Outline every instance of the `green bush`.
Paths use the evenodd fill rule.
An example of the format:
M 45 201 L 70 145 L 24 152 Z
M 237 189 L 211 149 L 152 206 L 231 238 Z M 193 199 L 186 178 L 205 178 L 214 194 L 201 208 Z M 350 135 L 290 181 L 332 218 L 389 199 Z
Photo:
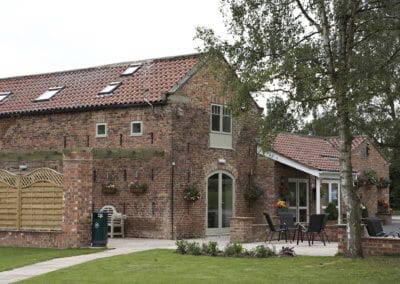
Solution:
M 202 246 L 202 253 L 203 255 L 216 256 L 219 252 L 218 246 L 217 242 L 210 241 L 207 243 L 203 243 Z
M 187 252 L 189 243 L 185 240 L 177 240 L 175 244 L 176 244 L 177 247 L 176 252 L 180 254 L 186 254 Z
M 336 204 L 331 202 L 332 203 L 329 203 L 324 212 L 328 214 L 328 220 L 337 220 L 338 218 L 338 209 L 336 208 Z
M 187 252 L 187 254 L 194 255 L 201 255 L 202 251 L 201 247 L 200 247 L 199 243 L 195 242 L 191 242 L 193 243 L 188 243 Z
M 242 245 L 238 243 L 232 243 L 234 244 L 229 244 L 225 247 L 224 254 L 226 256 L 241 256 L 241 255 L 244 251 Z
M 269 248 L 263 245 L 257 245 L 253 250 L 253 255 L 258 258 L 266 258 L 271 256 L 275 256 L 275 252 Z

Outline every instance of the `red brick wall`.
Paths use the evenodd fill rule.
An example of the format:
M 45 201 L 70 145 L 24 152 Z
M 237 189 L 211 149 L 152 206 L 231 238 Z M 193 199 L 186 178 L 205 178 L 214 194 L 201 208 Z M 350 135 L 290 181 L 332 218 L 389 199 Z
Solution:
M 224 100 L 220 95 L 221 84 L 216 80 L 204 69 L 194 76 L 176 95 L 189 99 L 189 103 L 173 103 L 174 114 L 172 121 L 173 128 L 172 137 L 172 159 L 175 163 L 174 188 L 175 193 L 174 204 L 174 229 L 176 238 L 205 236 L 206 226 L 206 203 L 207 177 L 218 171 L 225 171 L 235 178 L 235 191 L 234 212 L 235 216 L 250 216 L 254 214 L 244 196 L 249 187 L 249 180 L 255 177 L 257 163 L 254 120 L 252 117 L 234 117 L 232 131 L 233 149 L 218 149 L 209 147 L 210 118 L 211 112 L 211 103 L 223 104 Z M 189 184 L 194 184 L 201 190 L 201 199 L 192 204 L 182 199 L 184 191 Z M 223 164 L 218 163 L 218 159 L 223 159 L 227 162 Z
M 352 161 L 354 169 L 360 173 L 367 171 L 372 169 L 377 172 L 378 177 L 389 178 L 389 164 L 380 153 L 372 143 L 366 140 L 359 146 L 353 150 Z M 368 210 L 370 216 L 374 216 L 377 211 L 377 201 L 381 199 L 386 200 L 389 204 L 389 189 L 377 189 L 376 186 L 370 186 L 368 187 L 364 187 L 360 189 L 360 193 L 362 201 L 366 206 Z M 363 151 L 368 144 L 369 150 L 369 155 L 366 159 L 363 155 Z

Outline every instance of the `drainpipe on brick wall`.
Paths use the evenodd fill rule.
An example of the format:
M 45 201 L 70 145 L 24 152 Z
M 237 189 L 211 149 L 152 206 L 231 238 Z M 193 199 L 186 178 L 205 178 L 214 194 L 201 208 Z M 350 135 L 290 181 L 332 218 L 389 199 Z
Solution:
M 176 162 L 172 161 L 171 166 L 171 239 L 174 239 L 174 177 L 175 167 L 175 163 Z

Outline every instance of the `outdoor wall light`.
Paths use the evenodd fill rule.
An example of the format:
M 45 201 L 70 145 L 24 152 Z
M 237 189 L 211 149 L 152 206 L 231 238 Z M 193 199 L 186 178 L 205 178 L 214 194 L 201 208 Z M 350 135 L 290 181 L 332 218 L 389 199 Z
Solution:
M 26 165 L 19 165 L 19 169 L 20 171 L 24 171 L 27 170 L 28 166 Z
M 226 160 L 224 158 L 220 158 L 219 160 L 218 158 L 218 163 L 221 164 L 226 164 Z

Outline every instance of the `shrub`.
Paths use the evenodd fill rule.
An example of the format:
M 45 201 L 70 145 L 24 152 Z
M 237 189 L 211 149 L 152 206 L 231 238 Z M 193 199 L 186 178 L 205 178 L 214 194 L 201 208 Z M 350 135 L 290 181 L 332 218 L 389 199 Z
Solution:
M 189 245 L 187 241 L 183 240 L 177 240 L 175 244 L 176 244 L 177 247 L 176 252 L 182 254 L 186 254 L 188 250 L 188 245 Z
M 224 254 L 226 256 L 240 256 L 243 252 L 244 251 L 242 245 L 238 243 L 232 243 L 234 244 L 229 244 L 225 247 Z
M 264 258 L 268 257 L 276 255 L 275 254 L 275 252 L 269 248 L 263 245 L 257 245 L 253 250 L 253 256 L 257 257 L 258 258 Z
M 187 254 L 194 255 L 201 255 L 202 250 L 199 244 L 200 243 L 194 242 L 190 243 L 188 243 L 187 250 Z
M 218 246 L 217 242 L 210 241 L 207 243 L 203 243 L 202 246 L 202 254 L 212 256 L 216 256 L 219 252 Z
M 336 204 L 332 202 L 329 202 L 324 212 L 328 214 L 328 220 L 337 220 L 338 218 L 338 209 L 336 208 Z

